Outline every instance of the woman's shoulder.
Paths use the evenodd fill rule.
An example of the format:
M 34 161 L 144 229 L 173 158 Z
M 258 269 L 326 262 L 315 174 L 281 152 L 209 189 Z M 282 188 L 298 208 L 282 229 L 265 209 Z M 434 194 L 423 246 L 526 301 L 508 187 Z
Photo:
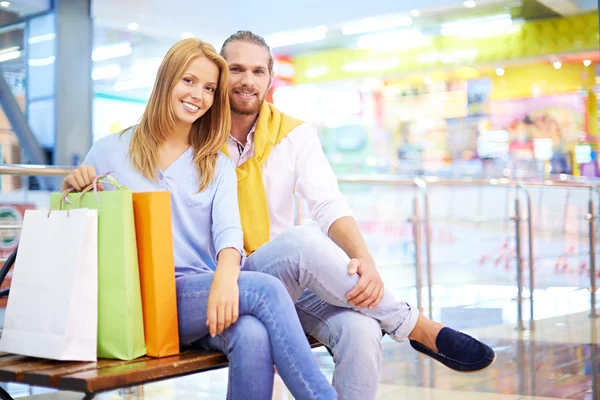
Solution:
M 234 171 L 235 170 L 235 166 L 231 159 L 226 155 L 222 152 L 219 152 L 219 154 L 217 160 L 217 174 L 230 173 L 230 171 Z

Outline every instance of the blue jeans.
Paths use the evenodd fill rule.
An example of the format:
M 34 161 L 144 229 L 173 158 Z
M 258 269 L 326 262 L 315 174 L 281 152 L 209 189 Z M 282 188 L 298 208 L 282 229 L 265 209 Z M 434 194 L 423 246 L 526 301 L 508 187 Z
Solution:
M 349 258 L 318 230 L 308 227 L 295 227 L 277 236 L 247 258 L 244 269 L 273 275 L 283 282 L 296 306 L 301 323 L 306 332 L 331 348 L 334 356 L 335 368 L 333 383 L 340 399 L 351 399 L 371 400 L 376 398 L 382 357 L 381 330 L 385 331 L 394 340 L 400 342 L 406 339 L 417 323 L 419 312 L 404 301 L 397 301 L 389 291 L 385 290 L 383 299 L 378 306 L 372 309 L 364 308 L 359 310 L 349 305 L 345 295 L 358 283 L 359 275 L 348 276 L 347 269 Z
M 200 340 L 204 347 L 225 352 L 230 362 L 229 373 L 228 399 L 251 399 L 264 400 L 272 398 L 274 373 L 273 363 L 277 368 L 279 374 L 294 397 L 301 399 L 337 399 L 336 392 L 319 369 L 295 311 L 293 303 L 281 282 L 271 276 L 254 272 L 242 272 L 238 281 L 240 296 L 239 317 L 238 321 L 215 338 L 208 336 L 209 329 L 206 325 L 208 296 L 213 278 L 212 270 L 199 274 L 183 276 L 177 279 L 177 291 L 179 330 L 181 344 L 188 344 Z

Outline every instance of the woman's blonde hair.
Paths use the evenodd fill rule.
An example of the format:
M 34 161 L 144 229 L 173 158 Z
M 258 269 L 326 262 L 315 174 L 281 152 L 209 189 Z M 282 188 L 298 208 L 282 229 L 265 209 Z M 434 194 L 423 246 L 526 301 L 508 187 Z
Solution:
M 205 190 L 215 178 L 218 155 L 230 132 L 231 115 L 227 88 L 228 76 L 228 68 L 226 62 L 211 45 L 195 38 L 180 40 L 168 51 L 159 68 L 154 86 L 144 113 L 134 131 L 129 151 L 130 158 L 134 167 L 150 180 L 156 181 L 158 165 L 158 151 L 168 132 L 173 131 L 176 126 L 175 116 L 171 100 L 171 94 L 191 61 L 197 57 L 205 57 L 212 61 L 221 71 L 212 107 L 201 117 L 192 124 L 190 135 L 190 143 L 194 153 L 194 160 L 199 176 L 199 191 Z

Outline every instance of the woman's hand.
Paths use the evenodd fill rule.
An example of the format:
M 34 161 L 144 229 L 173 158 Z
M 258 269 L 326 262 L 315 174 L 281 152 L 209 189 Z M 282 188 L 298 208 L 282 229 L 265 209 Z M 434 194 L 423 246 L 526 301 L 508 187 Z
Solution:
M 215 273 L 208 300 L 207 319 L 207 323 L 211 337 L 221 333 L 230 326 L 237 321 L 239 314 L 239 288 L 237 280 L 230 277 L 221 276 Z
M 63 190 L 73 187 L 76 191 L 80 192 L 81 191 L 93 183 L 94 179 L 98 176 L 93 166 L 81 166 L 77 168 L 66 177 L 63 182 Z M 101 191 L 103 190 L 103 186 L 99 182 L 98 186 L 98 190 Z
M 209 332 L 212 337 L 222 332 L 236 322 L 239 316 L 239 290 L 238 281 L 240 270 L 240 262 L 241 258 L 240 254 L 237 250 L 230 248 L 226 248 L 221 251 L 218 256 L 218 263 L 209 294 L 207 312 L 207 320 L 206 325 L 209 326 Z

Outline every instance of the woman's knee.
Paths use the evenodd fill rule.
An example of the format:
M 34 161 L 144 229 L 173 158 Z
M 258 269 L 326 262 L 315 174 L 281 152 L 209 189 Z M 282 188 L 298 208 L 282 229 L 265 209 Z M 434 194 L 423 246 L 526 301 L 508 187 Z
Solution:
M 229 351 L 232 351 L 238 348 L 243 351 L 248 351 L 249 348 L 253 348 L 260 349 L 261 352 L 266 351 L 270 352 L 270 340 L 268 331 L 263 323 L 257 318 L 251 315 L 241 315 L 238 319 L 232 326 L 221 334 L 222 338 L 226 341 Z

